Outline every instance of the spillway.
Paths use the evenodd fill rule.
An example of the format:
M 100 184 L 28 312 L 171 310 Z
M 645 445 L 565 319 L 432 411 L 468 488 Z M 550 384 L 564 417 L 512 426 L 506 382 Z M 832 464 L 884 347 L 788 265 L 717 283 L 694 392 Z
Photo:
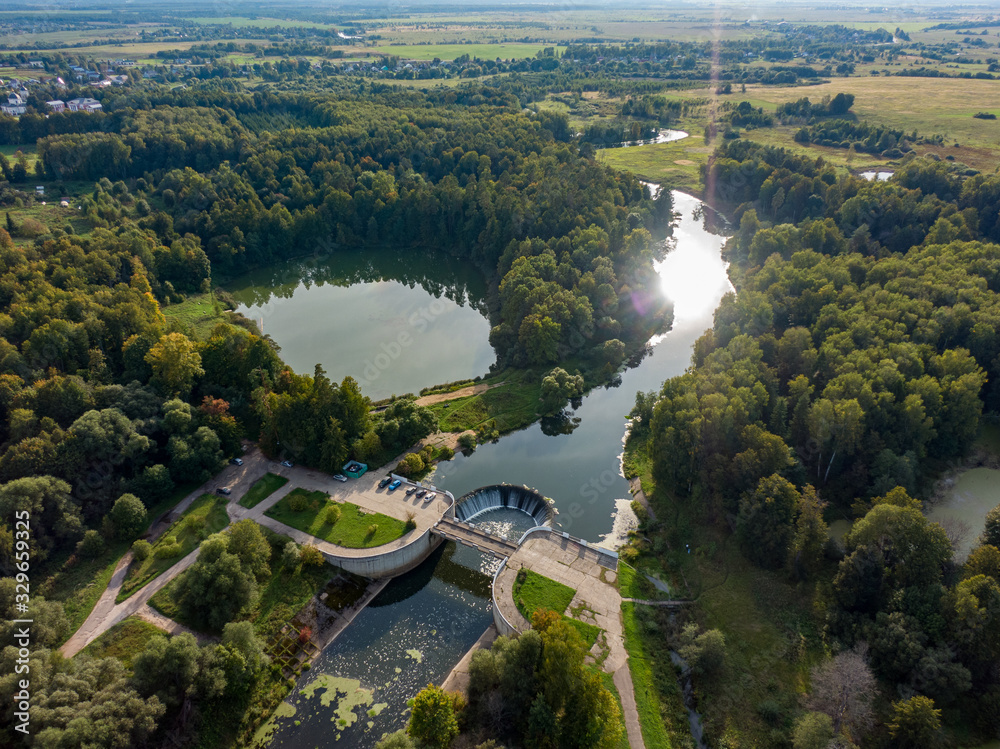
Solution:
M 457 520 L 468 521 L 485 512 L 502 508 L 518 510 L 532 517 L 537 525 L 551 525 L 555 515 L 555 511 L 550 502 L 538 492 L 523 486 L 501 484 L 482 487 L 464 495 L 457 500 L 455 514 Z

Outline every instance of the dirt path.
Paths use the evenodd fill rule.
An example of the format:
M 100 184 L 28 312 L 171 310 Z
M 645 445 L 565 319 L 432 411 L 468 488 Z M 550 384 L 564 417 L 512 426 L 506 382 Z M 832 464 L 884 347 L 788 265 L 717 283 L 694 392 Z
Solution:
M 428 395 L 417 398 L 415 402 L 417 406 L 427 406 L 438 403 L 479 394 L 493 388 L 499 387 L 506 384 L 506 382 L 502 382 L 491 385 L 484 383 L 479 383 L 472 386 L 468 386 L 452 392 Z

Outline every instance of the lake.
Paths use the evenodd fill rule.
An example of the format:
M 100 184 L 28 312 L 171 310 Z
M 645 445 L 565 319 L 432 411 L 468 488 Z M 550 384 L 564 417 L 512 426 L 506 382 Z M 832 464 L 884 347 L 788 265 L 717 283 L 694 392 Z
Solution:
M 405 251 L 381 250 L 352 250 L 284 262 L 270 268 L 257 270 L 226 285 L 239 304 L 238 311 L 255 322 L 280 345 L 282 359 L 300 374 L 311 374 L 318 362 L 335 382 L 349 375 L 359 381 L 365 394 L 375 400 L 417 391 L 424 387 L 485 374 L 496 358 L 488 339 L 490 329 L 485 301 L 487 285 L 484 277 L 467 263 L 442 253 L 428 255 L 424 249 L 410 257 Z

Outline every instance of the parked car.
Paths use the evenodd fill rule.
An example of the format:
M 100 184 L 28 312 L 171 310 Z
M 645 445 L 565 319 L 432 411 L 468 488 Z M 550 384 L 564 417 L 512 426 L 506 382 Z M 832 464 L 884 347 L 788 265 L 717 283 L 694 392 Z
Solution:
M 336 474 L 333 476 L 333 480 L 334 479 L 341 482 L 346 482 L 348 481 L 347 477 L 342 474 Z
M 243 465 L 243 461 L 241 458 L 235 457 L 231 459 L 230 463 L 237 466 L 241 466 Z
M 416 496 L 417 498 L 421 498 L 424 497 L 428 490 L 424 489 L 419 489 L 421 490 L 417 491 Z
M 412 486 L 406 490 L 405 494 L 408 496 L 413 494 L 418 490 L 418 486 Z
M 392 478 L 386 477 L 379 482 L 378 486 L 379 490 L 384 488 L 390 483 L 391 479 Z
M 395 479 L 389 484 L 388 491 L 392 492 L 396 490 L 402 483 L 399 479 Z
M 431 501 L 436 497 L 436 493 L 432 492 L 425 496 L 423 500 L 425 504 L 430 502 Z
M 293 467 L 294 465 L 295 464 L 291 461 L 287 460 L 281 462 L 281 465 L 285 467 Z
M 216 491 L 218 494 L 226 496 L 231 495 L 232 491 L 230 487 L 219 487 Z

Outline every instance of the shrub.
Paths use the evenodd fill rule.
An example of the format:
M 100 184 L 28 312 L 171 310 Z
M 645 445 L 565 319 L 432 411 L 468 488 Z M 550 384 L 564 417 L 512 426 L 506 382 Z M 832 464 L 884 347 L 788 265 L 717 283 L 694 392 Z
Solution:
M 471 433 L 464 433 L 458 437 L 457 443 L 464 451 L 474 451 L 476 447 L 476 437 Z
M 305 644 L 310 640 L 312 636 L 312 631 L 310 626 L 306 626 L 302 628 L 299 634 L 298 640 L 300 644 Z
M 425 462 L 421 455 L 416 453 L 409 453 L 399 463 L 396 468 L 396 472 L 405 476 L 414 476 L 424 470 L 425 466 Z
M 340 507 L 336 505 L 332 505 L 327 510 L 325 516 L 325 522 L 330 525 L 335 525 L 340 520 L 342 512 Z
M 301 548 L 295 543 L 290 541 L 285 546 L 282 552 L 282 559 L 285 566 L 291 568 L 296 568 L 300 562 L 301 558 Z
M 141 562 L 148 558 L 151 552 L 151 544 L 147 541 L 141 539 L 134 542 L 132 546 L 133 555 L 136 560 Z
M 367 529 L 367 537 L 369 538 L 374 537 L 378 530 L 378 524 L 370 524 Z
M 291 493 L 288 498 L 288 505 L 291 511 L 296 512 L 301 512 L 305 510 L 307 506 L 307 497 L 300 493 Z
M 171 544 L 165 543 L 158 546 L 154 555 L 158 558 L 165 559 L 174 558 L 180 555 L 183 548 L 181 544 L 175 542 Z
M 438 459 L 446 461 L 450 460 L 454 457 L 455 451 L 451 448 L 446 446 L 441 448 L 438 454 Z
M 87 530 L 76 548 L 77 554 L 86 558 L 95 558 L 101 555 L 105 549 L 105 541 L 97 530 Z
M 301 547 L 300 557 L 301 561 L 304 566 L 322 566 L 325 560 L 319 549 L 315 545 L 309 544 Z
M 404 527 L 404 532 L 408 532 L 414 530 L 416 527 L 415 519 L 415 515 L 412 511 L 407 513 L 406 520 Z

